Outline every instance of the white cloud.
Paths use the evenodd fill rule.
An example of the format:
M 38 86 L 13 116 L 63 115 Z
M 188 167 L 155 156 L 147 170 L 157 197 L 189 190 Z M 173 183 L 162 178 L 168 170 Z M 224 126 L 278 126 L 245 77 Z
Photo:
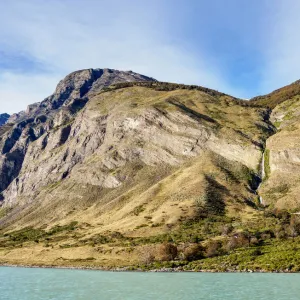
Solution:
M 12 74 L 14 73 L 5 72 L 0 75 L 0 111 L 5 112 L 11 113 L 18 112 L 26 108 L 26 105 L 41 101 L 48 95 L 54 92 L 55 85 L 58 83 L 58 77 L 39 74 L 34 75 Z
M 270 3 L 268 18 L 266 20 L 266 26 L 264 29 L 265 43 L 262 47 L 264 56 L 265 65 L 262 67 L 263 77 L 261 90 L 265 93 L 270 92 L 285 85 L 292 83 L 300 78 L 300 42 L 299 38 L 300 18 L 299 20 L 300 2 L 297 0 L 277 0 Z
M 131 1 L 131 6 L 127 3 L 120 1 L 85 1 L 47 1 L 24 0 L 4 3 L 0 3 L 0 44 L 5 51 L 26 55 L 44 65 L 49 72 L 34 71 L 20 74 L 14 71 L 8 71 L 0 76 L 0 111 L 12 113 L 25 108 L 27 104 L 39 101 L 46 97 L 55 89 L 58 79 L 75 70 L 86 68 L 106 67 L 125 70 L 132 70 L 165 81 L 199 84 L 231 93 L 239 92 L 234 88 L 227 85 L 218 68 L 206 65 L 207 57 L 202 57 L 201 53 L 193 54 L 188 51 L 181 45 L 173 44 L 167 34 L 169 25 L 159 1 L 155 1 L 150 5 L 136 1 Z
M 259 90 L 265 93 L 298 79 L 300 67 L 300 44 L 298 38 L 300 2 L 296 0 L 275 0 L 271 3 L 264 0 L 262 5 L 249 4 L 252 12 L 249 16 L 254 16 L 254 26 L 248 24 L 247 13 L 242 16 L 247 19 L 240 28 L 239 22 L 232 18 L 236 11 L 230 12 L 219 22 L 224 23 L 224 32 L 220 23 L 213 31 L 220 37 L 219 45 L 226 45 L 227 37 L 236 51 L 222 54 L 214 49 L 202 49 L 201 39 L 210 39 L 210 26 L 219 21 L 207 16 L 195 28 L 195 45 L 190 45 L 176 35 L 181 25 L 184 26 L 190 13 L 176 14 L 181 7 L 171 7 L 172 1 L 154 0 L 150 2 L 134 0 L 129 1 L 115 0 L 107 1 L 97 0 L 53 0 L 49 1 L 31 0 L 16 0 L 12 1 L 0 1 L 0 56 L 4 53 L 4 57 L 0 57 L 0 62 L 10 57 L 18 56 L 22 65 L 21 57 L 29 58 L 27 64 L 20 68 L 2 69 L 0 64 L 0 112 L 16 112 L 26 108 L 28 104 L 42 100 L 53 92 L 58 81 L 71 72 L 78 69 L 104 67 L 126 70 L 132 70 L 155 78 L 159 80 L 202 85 L 235 95 L 247 95 L 255 93 L 250 86 L 261 82 Z M 250 55 L 258 55 L 260 65 L 254 68 L 254 72 L 243 74 L 243 62 L 251 59 Z M 256 50 L 241 56 L 237 53 L 239 44 L 246 44 Z M 243 87 L 233 86 L 233 82 L 239 83 L 244 80 L 250 82 Z M 236 5 L 231 3 L 230 10 Z M 235 45 L 232 36 L 237 40 Z M 219 12 L 219 17 L 224 15 Z

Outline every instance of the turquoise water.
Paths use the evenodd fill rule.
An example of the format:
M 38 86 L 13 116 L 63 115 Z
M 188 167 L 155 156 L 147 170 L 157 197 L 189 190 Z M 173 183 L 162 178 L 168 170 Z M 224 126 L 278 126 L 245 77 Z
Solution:
M 300 274 L 243 274 L 181 273 L 125 273 L 79 270 L 53 269 L 35 269 L 0 267 L 0 300 L 37 300 L 48 299 L 54 300 L 81 299 L 85 300 L 126 299 L 134 300 L 139 299 L 178 299 L 185 300 L 200 299 L 245 300 L 249 299 L 272 300 L 280 299 L 291 300 L 300 300 Z

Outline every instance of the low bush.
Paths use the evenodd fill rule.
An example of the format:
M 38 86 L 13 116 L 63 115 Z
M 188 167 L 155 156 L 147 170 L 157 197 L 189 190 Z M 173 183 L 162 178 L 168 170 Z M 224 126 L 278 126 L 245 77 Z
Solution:
M 194 244 L 192 245 L 187 246 L 189 247 L 184 248 L 182 252 L 183 256 L 183 259 L 188 261 L 192 261 L 197 260 L 204 258 L 204 248 L 199 244 Z
M 222 243 L 219 241 L 211 240 L 213 241 L 209 241 L 209 242 L 206 246 L 205 256 L 207 257 L 211 257 L 218 256 L 220 254 L 222 247 Z
M 164 243 L 160 245 L 158 249 L 158 254 L 160 258 L 160 260 L 164 261 L 168 261 L 173 260 L 177 257 L 178 253 L 178 250 L 176 245 L 169 243 Z

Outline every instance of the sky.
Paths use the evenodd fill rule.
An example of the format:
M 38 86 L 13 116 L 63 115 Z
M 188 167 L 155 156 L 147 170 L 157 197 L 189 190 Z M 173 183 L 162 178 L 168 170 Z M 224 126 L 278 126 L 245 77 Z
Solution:
M 300 41 L 299 36 L 300 20 L 298 16 L 300 9 L 300 0 L 153 0 L 149 1 L 139 0 L 18 0 L 0 1 L 0 112 L 14 113 L 25 109 L 28 104 L 41 101 L 53 92 L 58 82 L 72 71 L 89 68 L 110 68 L 122 70 L 130 70 L 165 81 L 205 86 L 245 99 L 270 92 L 300 78 Z

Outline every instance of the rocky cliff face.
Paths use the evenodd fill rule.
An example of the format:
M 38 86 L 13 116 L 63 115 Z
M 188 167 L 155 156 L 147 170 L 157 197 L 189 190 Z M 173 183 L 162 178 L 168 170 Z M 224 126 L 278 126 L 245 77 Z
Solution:
M 0 114 L 0 126 L 1 126 L 7 123 L 8 120 L 10 116 L 8 115 L 10 114 L 3 113 L 5 114 Z
M 8 121 L 10 123 L 15 123 L 20 122 L 25 119 L 33 118 L 46 114 L 48 118 L 50 117 L 54 118 L 54 117 L 60 108 L 64 108 L 72 113 L 76 112 L 76 110 L 82 108 L 90 95 L 97 93 L 106 87 L 119 82 L 146 81 L 154 81 L 154 79 L 129 71 L 121 71 L 110 69 L 87 69 L 74 72 L 70 74 L 60 81 L 56 88 L 55 92 L 50 96 L 42 101 L 28 106 L 26 110 L 11 116 Z
M 34 142 L 38 143 L 42 142 L 42 147 L 46 147 L 49 133 L 52 129 L 57 132 L 57 145 L 63 144 L 67 139 L 70 132 L 70 126 L 62 127 L 66 124 L 70 123 L 76 115 L 86 104 L 91 96 L 98 93 L 105 87 L 118 82 L 143 81 L 154 81 L 154 79 L 129 71 L 127 72 L 108 69 L 90 69 L 73 72 L 59 83 L 53 95 L 50 96 L 41 102 L 29 105 L 27 109 L 17 114 L 12 115 L 8 120 L 9 125 L 1 129 L 0 144 L 0 187 L 1 199 L 7 193 L 6 189 L 13 190 L 16 192 L 19 180 L 18 176 L 22 168 L 25 157 L 32 155 L 27 152 Z M 14 197 L 18 195 L 15 192 Z

